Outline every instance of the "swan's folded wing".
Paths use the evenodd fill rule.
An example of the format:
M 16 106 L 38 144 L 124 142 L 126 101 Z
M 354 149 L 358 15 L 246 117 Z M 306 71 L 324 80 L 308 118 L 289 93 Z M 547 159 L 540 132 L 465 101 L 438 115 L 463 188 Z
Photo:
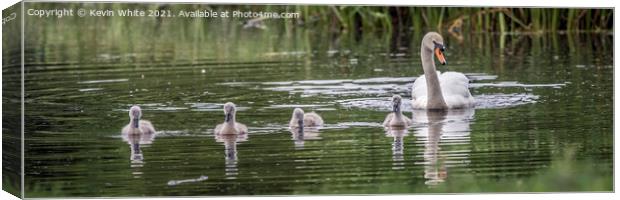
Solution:
M 421 75 L 415 80 L 413 85 L 412 88 L 412 108 L 417 109 L 421 109 L 426 108 L 427 100 L 427 92 L 425 76 Z
M 451 107 L 453 106 L 460 107 L 469 107 L 472 102 L 473 102 L 473 98 L 469 90 L 469 80 L 464 74 L 456 72 L 445 72 L 439 76 L 442 92 L 447 105 Z
M 439 80 L 441 85 L 442 93 L 446 96 L 459 95 L 467 98 L 467 97 L 471 96 L 469 90 L 468 86 L 469 84 L 469 80 L 464 74 L 456 72 L 445 72 L 439 76 Z
M 426 76 L 422 75 L 415 80 L 413 85 L 412 88 L 412 99 L 415 101 L 420 98 L 424 97 L 424 99 L 427 95 L 427 90 L 425 77 Z

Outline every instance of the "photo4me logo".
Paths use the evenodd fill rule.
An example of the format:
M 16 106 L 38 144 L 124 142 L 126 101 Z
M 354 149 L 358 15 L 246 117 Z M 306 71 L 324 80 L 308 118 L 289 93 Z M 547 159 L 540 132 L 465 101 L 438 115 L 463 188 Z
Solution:
M 3 17 L 2 19 L 2 23 L 3 25 L 15 19 L 17 16 L 15 12 L 12 13 L 7 16 L 8 17 Z

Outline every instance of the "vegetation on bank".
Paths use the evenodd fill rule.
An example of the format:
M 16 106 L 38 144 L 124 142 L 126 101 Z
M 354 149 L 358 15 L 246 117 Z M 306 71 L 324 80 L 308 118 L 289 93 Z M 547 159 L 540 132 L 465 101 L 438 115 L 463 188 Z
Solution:
M 345 31 L 401 30 L 410 27 L 414 30 L 422 31 L 426 29 L 445 31 L 453 33 L 468 32 L 497 32 L 501 33 L 520 32 L 549 32 L 572 31 L 601 31 L 613 29 L 613 9 L 580 9 L 552 8 L 518 8 L 496 7 L 479 8 L 473 7 L 405 7 L 353 6 L 296 6 L 296 11 L 303 13 L 303 20 L 310 21 L 319 17 L 324 24 L 340 28 Z
M 535 32 L 605 31 L 613 30 L 613 9 L 609 8 L 535 8 L 513 7 L 433 7 L 411 6 L 369 6 L 347 5 L 234 5 L 200 4 L 154 4 L 110 3 L 66 3 L 33 3 L 28 5 L 29 8 L 48 9 L 71 8 L 75 10 L 79 8 L 107 10 L 137 9 L 146 10 L 162 10 L 177 14 L 181 11 L 224 11 L 298 13 L 300 17 L 273 21 L 285 22 L 286 26 L 327 26 L 332 31 L 344 32 L 401 31 L 426 31 L 431 30 L 446 31 L 454 33 L 467 32 L 494 32 L 501 33 L 524 32 L 530 33 Z M 167 17 L 149 17 L 160 23 Z M 235 20 L 249 21 L 253 18 L 240 18 Z M 179 18 L 174 21 L 183 20 Z M 85 18 L 75 18 L 81 20 Z
M 181 11 L 242 11 L 292 13 L 300 13 L 298 18 L 281 19 L 249 18 L 115 17 L 83 17 L 41 18 L 32 15 L 27 22 L 25 44 L 53 44 L 61 46 L 82 47 L 95 42 L 100 46 L 99 51 L 112 50 L 120 52 L 152 52 L 156 50 L 165 50 L 168 56 L 193 60 L 203 55 L 214 55 L 219 58 L 234 56 L 250 60 L 263 55 L 255 52 L 272 52 L 289 51 L 320 52 L 324 50 L 347 49 L 393 52 L 401 49 L 419 45 L 422 35 L 429 31 L 439 31 L 452 46 L 465 44 L 465 40 L 479 48 L 496 46 L 511 54 L 522 54 L 525 49 L 532 47 L 534 52 L 539 52 L 540 47 L 550 46 L 556 49 L 567 49 L 571 51 L 582 51 L 582 40 L 592 40 L 585 43 L 592 44 L 592 49 L 606 52 L 612 47 L 613 9 L 523 8 L 491 7 L 426 7 L 404 6 L 298 5 L 225 5 L 203 4 L 143 4 L 121 3 L 37 3 L 28 3 L 28 8 L 41 9 L 80 9 L 119 10 L 123 9 L 164 10 L 177 14 Z M 484 48 L 486 56 L 498 51 L 494 48 Z M 595 37 L 587 37 L 579 33 L 595 33 Z M 253 38 L 240 43 L 239 38 Z M 12 45 L 18 48 L 21 43 L 15 41 Z M 194 54 L 184 54 L 189 48 Z M 223 48 L 209 48 L 216 45 Z

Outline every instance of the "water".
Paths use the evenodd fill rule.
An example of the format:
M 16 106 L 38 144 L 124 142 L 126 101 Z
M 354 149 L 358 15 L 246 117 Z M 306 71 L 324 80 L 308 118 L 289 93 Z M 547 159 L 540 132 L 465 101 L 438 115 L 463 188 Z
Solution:
M 566 178 L 564 173 L 583 173 L 598 177 L 612 177 L 613 134 L 612 127 L 613 77 L 612 36 L 607 34 L 549 35 L 515 35 L 504 38 L 494 35 L 473 34 L 462 45 L 446 35 L 448 65 L 437 70 L 464 72 L 471 80 L 470 90 L 476 99 L 476 109 L 445 112 L 412 111 L 409 102 L 412 83 L 422 72 L 419 56 L 419 37 L 398 46 L 370 36 L 357 40 L 345 37 L 336 40 L 329 35 L 304 32 L 282 33 L 274 29 L 248 31 L 243 29 L 219 30 L 198 39 L 190 26 L 187 36 L 141 38 L 129 32 L 112 37 L 96 38 L 97 26 L 87 26 L 82 33 L 68 33 L 66 38 L 50 37 L 51 32 L 36 33 L 44 36 L 26 42 L 26 197 L 111 196 L 359 194 L 519 191 L 611 191 L 611 179 L 605 179 L 600 187 L 582 187 L 576 186 L 539 188 L 526 186 L 498 188 L 494 185 L 509 185 L 528 180 L 580 182 L 585 180 Z M 214 127 L 224 120 L 222 105 L 229 101 L 238 105 L 237 120 L 250 127 L 248 136 L 220 137 L 213 134 Z M 407 130 L 387 131 L 380 125 L 390 109 L 390 98 L 394 93 L 403 96 L 405 114 L 414 120 L 414 125 Z M 327 123 L 324 127 L 301 134 L 292 132 L 286 127 L 295 106 L 319 113 Z M 143 118 L 152 122 L 158 133 L 138 138 L 123 137 L 119 131 L 129 122 L 127 111 L 134 104 L 142 106 Z M 564 162 L 576 167 L 560 172 L 553 167 Z M 507 48 L 499 48 L 497 42 L 507 39 Z M 51 23 L 39 29 L 48 30 L 57 24 Z M 565 161 L 566 152 L 575 152 Z M 141 22 L 126 22 L 129 27 Z M 319 44 L 307 41 L 328 41 Z

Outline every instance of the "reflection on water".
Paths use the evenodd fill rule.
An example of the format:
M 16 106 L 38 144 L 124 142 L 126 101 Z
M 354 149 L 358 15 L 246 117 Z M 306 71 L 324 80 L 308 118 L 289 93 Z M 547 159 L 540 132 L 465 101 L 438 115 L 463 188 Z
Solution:
M 335 101 L 346 107 L 385 110 L 385 99 L 380 96 L 388 94 L 405 94 L 402 96 L 410 96 L 412 84 L 416 78 L 406 77 L 381 77 L 379 78 L 357 79 L 329 80 L 311 80 L 280 82 L 263 82 L 258 87 L 264 87 L 261 89 L 272 91 L 284 91 L 293 94 L 300 93 L 305 97 L 317 95 L 335 95 L 342 97 L 365 95 L 374 95 L 379 97 L 351 98 L 340 98 Z M 492 75 L 481 73 L 466 74 L 471 81 L 470 88 L 475 89 L 517 88 L 525 90 L 528 93 L 511 93 L 473 94 L 476 101 L 476 108 L 502 108 L 534 103 L 539 97 L 531 93 L 532 88 L 547 88 L 560 89 L 566 86 L 566 83 L 536 84 L 532 84 L 520 83 L 516 81 L 502 81 L 488 82 L 497 79 L 497 75 Z M 411 104 L 409 100 L 403 99 L 402 110 L 411 110 Z M 256 83 L 247 82 L 245 83 L 235 83 L 236 86 L 252 85 Z
M 202 175 L 197 178 L 188 179 L 178 180 L 172 180 L 168 181 L 167 185 L 170 186 L 174 186 L 186 183 L 200 182 L 203 181 L 208 180 L 208 176 L 202 176 Z
M 243 142 L 248 140 L 248 134 L 215 134 L 215 140 L 218 142 L 223 143 L 224 147 L 225 159 L 225 170 L 224 174 L 226 175 L 226 179 L 236 179 L 238 174 L 238 169 L 237 142 Z
M 470 124 L 474 117 L 475 109 L 455 109 L 457 110 L 439 111 L 413 110 L 412 119 L 416 125 L 415 137 L 420 141 L 424 143 L 423 161 L 424 171 L 425 184 L 432 186 L 437 185 L 445 181 L 448 177 L 448 167 L 466 164 L 469 162 L 468 159 L 467 151 L 460 151 L 442 152 L 441 147 L 444 146 L 458 144 L 470 144 Z
M 144 156 L 141 148 L 145 147 L 149 147 L 153 142 L 157 133 L 147 132 L 146 133 L 136 134 L 131 134 L 123 133 L 122 136 L 123 141 L 127 142 L 129 145 L 131 153 L 130 154 L 131 167 L 134 171 L 132 173 L 134 176 L 134 178 L 140 178 L 142 174 L 141 168 L 147 163 L 144 160 Z
M 408 135 L 408 129 L 404 128 L 386 128 L 385 136 L 389 137 L 393 137 L 392 150 L 392 161 L 393 165 L 392 169 L 396 170 L 405 168 L 405 164 L 404 145 L 404 137 Z
M 116 21 L 105 18 L 90 18 L 87 24 L 65 23 L 66 28 L 80 31 L 65 31 L 66 37 L 56 37 L 59 20 L 50 19 L 32 21 L 37 24 L 27 26 L 35 39 L 24 45 L 26 70 L 24 82 L 28 99 L 25 103 L 25 145 L 26 191 L 31 197 L 219 195 L 366 194 L 438 192 L 426 185 L 447 180 L 452 184 L 464 186 L 453 191 L 465 192 L 469 183 L 459 177 L 470 174 L 476 180 L 491 180 L 500 184 L 514 182 L 519 177 L 531 177 L 539 173 L 554 178 L 561 177 L 545 171 L 552 162 L 552 158 L 568 146 L 576 146 L 576 160 L 589 159 L 596 161 L 583 164 L 593 168 L 607 168 L 613 164 L 613 48 L 613 35 L 602 34 L 548 35 L 509 35 L 505 48 L 498 48 L 496 35 L 470 34 L 462 46 L 444 35 L 450 49 L 446 52 L 450 63 L 437 70 L 463 72 L 470 80 L 471 92 L 477 100 L 475 113 L 447 113 L 434 118 L 425 112 L 412 114 L 413 125 L 408 133 L 386 133 L 380 123 L 391 109 L 388 97 L 397 94 L 403 97 L 402 111 L 410 112 L 411 85 L 422 72 L 419 60 L 419 36 L 407 35 L 411 40 L 393 48 L 383 43 L 387 39 L 370 36 L 354 41 L 331 42 L 332 34 L 325 31 L 283 30 L 273 26 L 261 32 L 238 31 L 230 28 L 213 29 L 162 20 L 161 30 L 184 30 L 182 35 L 174 31 L 154 31 L 148 27 L 149 20 Z M 156 144 L 150 146 L 136 138 L 123 138 L 129 146 L 117 138 L 105 140 L 118 135 L 118 127 L 126 123 L 127 112 L 119 110 L 131 103 L 141 104 L 159 130 Z M 243 135 L 212 139 L 212 128 L 222 120 L 221 103 L 227 101 L 239 102 L 238 115 L 253 131 L 251 140 Z M 291 132 L 286 127 L 292 107 L 306 107 L 320 111 L 327 124 L 318 131 Z M 120 32 L 98 26 L 99 22 L 134 27 L 143 31 Z M 211 27 L 222 27 L 218 20 L 202 20 Z M 8 77 L 6 85 L 19 85 L 19 79 Z M 134 165 L 143 167 L 128 167 L 128 151 Z M 143 173 L 134 178 L 133 169 Z M 219 48 L 201 48 L 215 44 Z
M 291 134 L 291 138 L 294 142 L 295 149 L 299 150 L 304 149 L 306 139 L 307 140 L 319 140 L 321 139 L 319 129 L 318 127 L 304 127 L 300 129 L 299 127 L 292 127 L 288 129 Z

